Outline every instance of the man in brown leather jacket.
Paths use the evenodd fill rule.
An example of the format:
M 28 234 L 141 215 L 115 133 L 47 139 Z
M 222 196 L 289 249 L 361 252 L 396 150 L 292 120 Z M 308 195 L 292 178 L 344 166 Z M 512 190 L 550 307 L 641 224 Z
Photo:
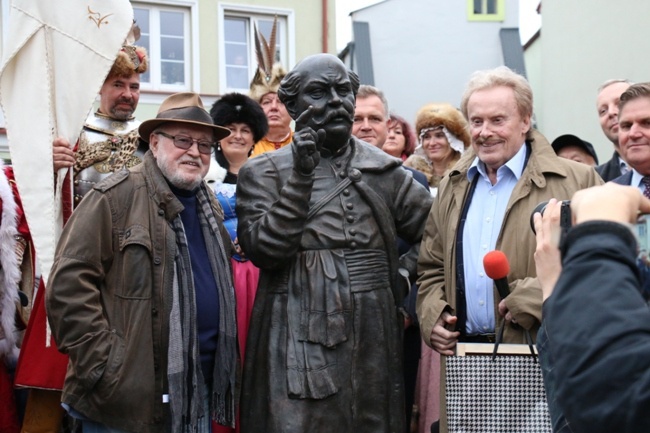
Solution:
M 146 72 L 148 67 L 148 55 L 143 47 L 125 44 L 119 52 L 99 92 L 100 99 L 98 110 L 87 117 L 77 143 L 74 147 L 64 137 L 56 137 L 53 142 L 53 166 L 55 174 L 63 167 L 70 167 L 62 192 L 62 205 L 65 224 L 73 209 L 83 197 L 97 182 L 126 167 L 131 167 L 141 162 L 148 147 L 146 143 L 139 141 L 137 128 L 141 122 L 134 118 L 133 114 L 138 104 L 140 91 L 140 75 Z M 41 286 L 35 292 L 32 314 L 21 350 L 16 372 L 15 382 L 17 387 L 29 389 L 23 427 L 25 431 L 57 431 L 61 429 L 64 412 L 60 406 L 61 395 L 68 358 L 58 352 L 49 332 L 44 302 L 45 286 L 38 273 L 34 276 Z M 67 183 L 72 183 L 73 195 Z
M 212 145 L 229 134 L 229 130 L 214 125 L 196 93 L 182 93 L 170 96 L 162 104 L 156 118 L 142 123 L 139 128 L 140 136 L 151 144 L 142 164 L 120 172 L 96 185 L 84 198 L 66 225 L 58 245 L 46 301 L 53 333 L 60 350 L 70 357 L 63 393 L 63 405 L 72 415 L 82 420 L 84 431 L 177 432 L 191 431 L 210 432 L 210 419 L 226 425 L 234 425 L 234 398 L 237 361 L 234 295 L 229 264 L 231 245 L 229 236 L 223 225 L 223 211 L 203 180 L 209 168 Z

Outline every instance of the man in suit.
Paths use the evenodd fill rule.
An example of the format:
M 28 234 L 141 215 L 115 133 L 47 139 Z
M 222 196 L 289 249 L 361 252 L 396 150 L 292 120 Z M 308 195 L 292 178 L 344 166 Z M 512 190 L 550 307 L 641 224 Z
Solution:
M 614 179 L 626 173 L 629 170 L 624 153 L 623 156 L 619 146 L 619 124 L 618 120 L 619 110 L 619 99 L 622 93 L 630 87 L 631 81 L 624 79 L 613 79 L 605 82 L 599 87 L 597 99 L 597 110 L 601 127 L 605 135 L 614 144 L 614 154 L 610 160 L 597 167 L 596 171 L 606 182 Z
M 382 91 L 375 87 L 367 85 L 361 85 L 357 95 L 352 131 L 352 135 L 380 149 L 383 147 L 388 135 L 390 116 L 387 99 Z M 412 173 L 414 179 L 429 189 L 428 182 L 425 175 L 420 172 L 409 167 L 403 167 Z
M 623 185 L 637 186 L 645 196 L 650 196 L 650 128 L 648 124 L 650 120 L 650 83 L 638 83 L 630 86 L 620 97 L 618 125 L 618 136 L 621 149 L 626 156 L 631 169 L 625 174 L 616 178 L 613 182 Z

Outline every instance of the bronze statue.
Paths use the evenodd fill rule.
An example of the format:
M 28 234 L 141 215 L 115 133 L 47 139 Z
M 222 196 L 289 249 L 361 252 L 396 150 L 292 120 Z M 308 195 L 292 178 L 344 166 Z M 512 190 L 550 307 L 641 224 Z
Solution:
M 262 271 L 248 339 L 242 393 L 242 432 L 296 433 L 315 432 L 393 433 L 405 431 L 405 422 L 401 351 L 402 322 L 397 308 L 405 294 L 397 269 L 402 266 L 415 275 L 415 260 L 432 197 L 401 165 L 401 161 L 351 136 L 356 91 L 360 80 L 335 55 L 319 54 L 305 58 L 283 79 L 278 94 L 297 124 L 292 144 L 249 160 L 240 170 L 237 193 L 238 235 L 244 252 Z M 408 254 L 398 259 L 396 243 L 397 236 L 415 245 Z

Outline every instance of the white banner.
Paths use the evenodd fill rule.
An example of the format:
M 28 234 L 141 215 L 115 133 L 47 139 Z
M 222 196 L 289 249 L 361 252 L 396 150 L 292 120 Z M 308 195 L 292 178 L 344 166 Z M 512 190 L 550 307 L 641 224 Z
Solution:
M 53 262 L 55 248 L 62 226 L 61 199 L 61 182 L 55 187 L 52 154 L 52 141 L 56 136 L 66 137 L 72 144 L 76 141 L 99 90 L 132 26 L 133 11 L 129 0 L 60 0 L 52 1 L 12 0 L 10 10 L 8 36 L 0 65 L 0 104 L 3 109 L 11 157 L 17 183 L 40 264 L 41 274 L 46 280 Z M 57 177 L 62 180 L 66 170 L 62 170 Z

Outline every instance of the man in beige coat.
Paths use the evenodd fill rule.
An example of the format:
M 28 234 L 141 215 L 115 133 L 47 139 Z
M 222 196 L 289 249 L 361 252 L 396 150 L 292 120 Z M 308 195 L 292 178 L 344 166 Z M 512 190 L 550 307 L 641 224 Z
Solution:
M 417 308 L 422 334 L 427 344 L 443 355 L 453 355 L 457 341 L 493 343 L 495 331 L 504 320 L 518 326 L 506 325 L 503 341 L 507 343 L 525 343 L 524 328 L 534 336 L 541 320 L 542 292 L 536 277 L 534 258 L 535 238 L 529 224 L 531 212 L 537 204 L 550 198 L 569 199 L 575 191 L 603 183 L 593 168 L 557 157 L 546 139 L 531 128 L 532 106 L 532 91 L 526 79 L 505 67 L 473 74 L 462 98 L 461 108 L 469 123 L 472 147 L 441 182 L 438 198 L 433 204 L 422 241 L 418 265 L 419 289 Z M 493 281 L 485 275 L 482 263 L 484 255 L 494 249 L 502 250 L 510 260 L 509 287 L 510 295 L 502 301 L 494 288 Z M 441 407 L 441 431 L 447 431 L 445 408 Z

